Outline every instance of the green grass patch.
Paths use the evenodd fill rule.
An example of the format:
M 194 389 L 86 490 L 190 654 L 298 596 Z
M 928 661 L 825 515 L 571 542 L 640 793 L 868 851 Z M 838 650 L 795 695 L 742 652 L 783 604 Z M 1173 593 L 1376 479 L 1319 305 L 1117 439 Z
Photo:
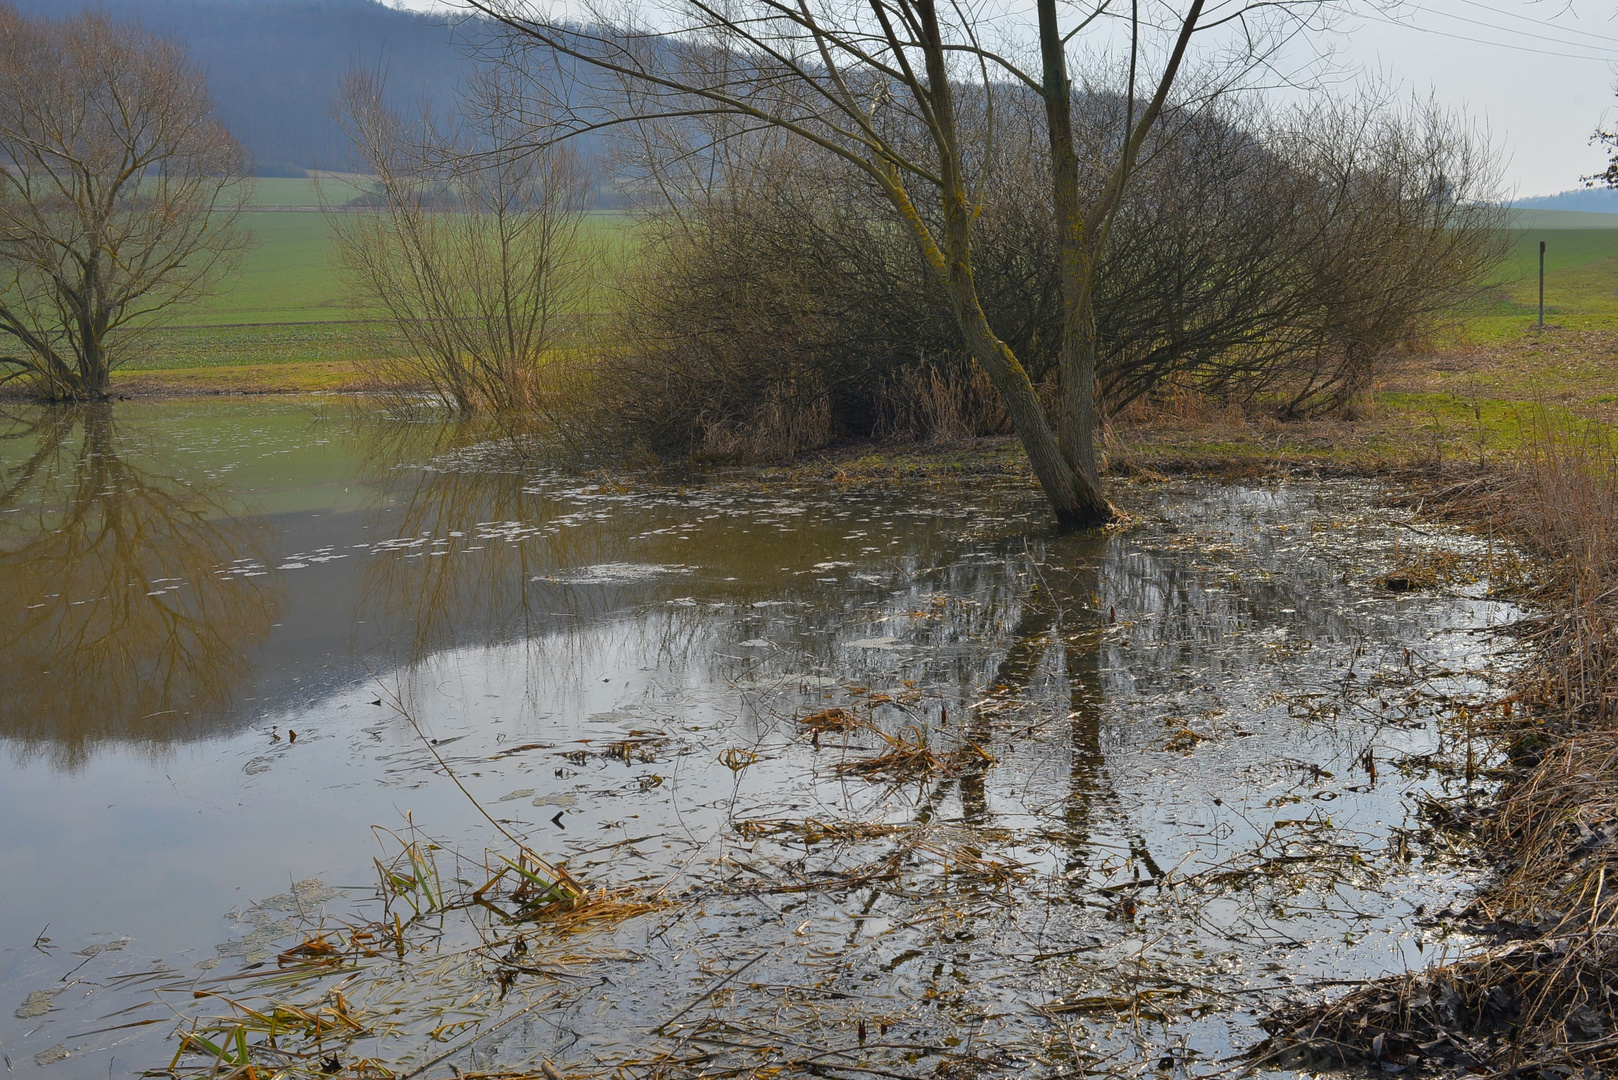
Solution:
M 1378 420 L 1382 429 L 1401 432 L 1399 440 L 1405 451 L 1437 459 L 1474 458 L 1481 462 L 1512 454 L 1531 441 L 1546 418 L 1557 427 L 1572 430 L 1589 423 L 1610 431 L 1615 425 L 1587 415 L 1576 406 L 1582 403 L 1518 398 L 1476 397 L 1450 393 L 1390 392 L 1377 395 Z
M 150 372 L 225 366 L 324 363 L 352 364 L 377 357 L 376 334 L 371 324 L 348 322 L 168 327 L 151 332 L 140 341 L 133 357 L 119 369 L 126 372 Z
M 228 394 L 267 394 L 353 391 L 367 389 L 366 381 L 350 362 L 299 362 L 289 361 L 270 364 L 222 364 L 215 366 L 142 371 L 122 368 L 112 372 L 112 390 L 122 394 L 170 396 Z
M 1467 336 L 1477 342 L 1494 342 L 1514 335 L 1537 320 L 1539 242 L 1546 242 L 1545 322 L 1576 330 L 1618 329 L 1618 228 L 1558 228 L 1514 230 L 1509 255 L 1497 273 L 1497 285 L 1484 299 L 1461 313 Z
M 360 179 L 336 175 L 328 175 L 317 178 L 255 178 L 252 196 L 249 201 L 249 206 L 314 207 L 346 203 L 364 191 L 364 182 Z
M 1411 393 L 1391 392 L 1378 395 L 1376 404 L 1388 419 L 1401 418 L 1409 425 L 1413 440 L 1418 441 L 1425 435 L 1442 444 L 1472 445 L 1487 453 L 1519 447 L 1540 406 L 1521 400 L 1471 397 L 1452 393 Z

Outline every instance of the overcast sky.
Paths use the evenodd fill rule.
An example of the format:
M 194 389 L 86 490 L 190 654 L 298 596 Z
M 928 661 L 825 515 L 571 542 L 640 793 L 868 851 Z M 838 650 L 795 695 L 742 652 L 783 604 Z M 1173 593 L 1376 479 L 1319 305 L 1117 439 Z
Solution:
M 1600 147 L 1587 144 L 1591 132 L 1602 122 L 1618 122 L 1613 86 L 1618 64 L 1618 4 L 1583 1 L 1573 7 L 1554 0 L 1422 0 L 1405 8 L 1395 21 L 1362 17 L 1340 40 L 1339 60 L 1361 70 L 1381 70 L 1412 89 L 1432 88 L 1440 99 L 1483 120 L 1507 156 L 1506 178 L 1520 196 L 1547 194 L 1579 186 L 1579 176 L 1601 170 L 1607 160 Z
M 1580 186 L 1580 177 L 1604 168 L 1606 155 L 1587 141 L 1597 125 L 1618 123 L 1613 81 L 1618 73 L 1618 0 L 1415 0 L 1384 16 L 1366 0 L 1353 0 L 1360 15 L 1343 21 L 1329 38 L 1342 77 L 1351 83 L 1357 73 L 1378 73 L 1411 91 L 1424 94 L 1430 90 L 1447 106 L 1465 110 L 1488 129 L 1505 156 L 1505 181 L 1517 198 L 1548 194 Z M 392 0 L 398 6 L 422 10 L 455 6 L 438 0 Z

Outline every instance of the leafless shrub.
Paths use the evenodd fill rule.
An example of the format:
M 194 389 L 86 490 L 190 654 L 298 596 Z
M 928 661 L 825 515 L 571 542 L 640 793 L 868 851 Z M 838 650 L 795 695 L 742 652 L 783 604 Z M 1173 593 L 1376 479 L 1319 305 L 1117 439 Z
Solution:
M 1102 400 L 1114 412 L 1142 399 L 1194 395 L 1274 407 L 1284 415 L 1347 410 L 1406 346 L 1427 337 L 1459 304 L 1485 290 L 1510 238 L 1498 200 L 1497 163 L 1486 138 L 1429 101 L 1401 105 L 1375 86 L 1354 99 L 1329 99 L 1275 115 L 1239 98 L 1181 113 L 1154 144 L 1124 205 L 1098 275 L 1097 330 Z
M 203 75 L 188 63 L 180 46 L 91 12 L 60 21 L 25 18 L 9 5 L 0 4 L 0 334 L 16 351 L 0 357 L 0 382 L 22 378 L 48 401 L 105 397 L 110 373 L 126 355 L 130 341 L 179 306 L 202 296 L 228 275 L 247 238 L 232 227 L 250 190 L 243 153 L 214 115 Z
M 850 175 L 834 161 L 774 132 L 742 132 L 726 117 L 712 117 L 701 132 L 645 127 L 622 169 L 643 179 L 643 189 L 664 193 L 641 214 L 641 263 L 622 291 L 625 304 L 616 338 L 623 346 L 597 373 L 604 428 L 622 432 L 660 456 L 698 455 L 785 456 L 825 444 L 851 428 L 868 431 L 876 416 L 870 394 L 889 357 L 876 351 L 901 321 L 889 304 L 906 301 L 882 290 L 914 263 L 913 242 L 890 227 L 870 201 L 849 205 L 839 184 Z M 712 153 L 700 154 L 695 145 L 712 145 Z
M 371 371 L 379 382 L 403 394 L 425 391 L 460 412 L 553 409 L 577 368 L 558 355 L 563 319 L 577 310 L 591 254 L 581 231 L 585 210 L 586 178 L 571 152 L 562 147 L 535 154 L 512 151 L 513 106 L 506 88 L 492 75 L 477 81 L 452 122 L 435 117 L 429 106 L 411 121 L 384 104 L 381 76 L 357 71 L 344 82 L 339 104 L 342 122 L 374 184 L 374 212 L 331 212 L 342 269 L 360 299 L 385 314 L 391 347 Z
M 1489 275 L 1504 256 L 1510 233 L 1497 194 L 1497 165 L 1485 140 L 1430 102 L 1403 109 L 1390 108 L 1374 96 L 1344 103 L 1327 101 L 1287 117 L 1271 139 L 1280 154 L 1311 179 L 1309 230 L 1299 248 L 1299 265 L 1312 304 L 1302 324 L 1304 339 L 1272 381 L 1260 375 L 1253 381 L 1284 393 L 1287 412 L 1343 407 L 1368 388 L 1404 343 L 1421 338 L 1458 305 L 1490 285 Z
M 1195 398 L 1259 405 L 1289 413 L 1346 408 L 1398 351 L 1481 285 L 1503 249 L 1497 213 L 1484 203 L 1493 180 L 1487 148 L 1457 121 L 1427 106 L 1398 110 L 1375 96 L 1271 117 L 1249 102 L 1229 98 L 1182 109 L 1149 140 L 1096 272 L 1095 337 L 1101 400 L 1110 414 L 1142 401 Z M 624 358 L 614 361 L 612 411 L 661 454 L 715 449 L 709 430 L 768 428 L 755 417 L 795 406 L 825 413 L 821 442 L 838 437 L 947 438 L 1005 430 L 1005 415 L 961 345 L 946 298 L 916 260 L 909 238 L 889 225 L 881 195 L 836 157 L 770 132 L 728 131 L 714 119 L 700 132 L 673 125 L 642 132 L 621 170 L 641 180 L 649 244 L 645 266 L 632 285 Z M 1034 100 L 1003 94 L 975 232 L 977 284 L 996 335 L 1020 357 L 1055 415 L 1062 330 L 1055 220 L 1041 202 L 1048 167 Z M 1102 143 L 1123 124 L 1123 101 L 1095 92 L 1077 102 L 1088 137 Z M 805 447 L 803 434 L 762 440 L 774 452 Z M 1106 160 L 1105 146 L 1085 147 L 1086 159 Z

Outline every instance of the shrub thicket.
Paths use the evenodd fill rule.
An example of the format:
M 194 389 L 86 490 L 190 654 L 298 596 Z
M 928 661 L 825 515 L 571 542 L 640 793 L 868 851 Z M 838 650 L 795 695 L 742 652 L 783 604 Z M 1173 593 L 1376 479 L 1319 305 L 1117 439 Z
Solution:
M 1102 255 L 1096 319 L 1103 409 L 1109 413 L 1142 398 L 1184 388 L 1294 414 L 1349 406 L 1402 344 L 1427 333 L 1444 313 L 1479 288 L 1504 249 L 1498 210 L 1486 202 L 1492 180 L 1487 150 L 1459 123 L 1432 108 L 1395 109 L 1375 100 L 1327 104 L 1277 115 L 1228 99 L 1182 109 L 1150 144 Z M 1005 414 L 961 347 L 948 302 L 925 272 L 911 239 L 866 177 L 803 142 L 713 119 L 640 130 L 627 164 L 642 183 L 647 248 L 629 287 L 619 350 L 602 368 L 598 386 L 611 425 L 658 455 L 787 456 L 841 437 L 944 438 L 1003 430 Z M 1055 224 L 1043 193 L 1050 183 L 1036 102 L 1001 94 L 991 158 L 980 163 L 977 283 L 995 329 L 1052 395 L 1060 336 Z M 1082 99 L 1091 161 L 1108 161 L 1105 142 L 1123 128 L 1121 100 L 1095 93 Z

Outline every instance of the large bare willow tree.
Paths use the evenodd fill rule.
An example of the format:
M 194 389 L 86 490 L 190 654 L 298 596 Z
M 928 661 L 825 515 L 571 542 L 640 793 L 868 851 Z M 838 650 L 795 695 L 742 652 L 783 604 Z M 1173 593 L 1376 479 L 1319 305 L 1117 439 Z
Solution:
M 0 3 L 0 334 L 13 348 L 0 353 L 0 381 L 27 378 L 47 400 L 103 398 L 129 331 L 150 327 L 169 310 L 202 295 L 230 270 L 246 239 L 232 227 L 250 190 L 244 155 L 213 112 L 205 81 L 177 45 L 94 13 L 59 21 L 28 18 Z
M 521 0 L 466 0 L 505 27 L 508 63 L 547 57 L 566 78 L 534 79 L 535 94 L 558 85 L 579 131 L 726 114 L 807 140 L 857 167 L 885 197 L 948 298 L 966 350 L 994 383 L 1059 521 L 1072 525 L 1102 524 L 1114 515 L 1100 482 L 1096 447 L 1094 294 L 1098 256 L 1147 137 L 1170 109 L 1199 34 L 1216 36 L 1226 85 L 1273 56 L 1278 43 L 1317 20 L 1331 0 L 1133 0 L 1037 1 L 1030 19 L 1014 8 L 957 0 L 683 0 L 656 13 L 656 24 L 634 10 L 591 12 L 588 21 L 564 21 Z M 1057 222 L 1062 336 L 1054 425 L 1023 362 L 991 328 L 974 275 L 974 233 L 995 140 L 996 98 L 1007 92 L 1038 95 L 1050 148 L 1048 205 Z M 1104 140 L 1105 161 L 1081 158 L 1070 53 L 1099 42 L 1116 47 L 1126 108 L 1119 127 Z M 1086 169 L 1106 174 L 1100 186 L 1084 182 Z

